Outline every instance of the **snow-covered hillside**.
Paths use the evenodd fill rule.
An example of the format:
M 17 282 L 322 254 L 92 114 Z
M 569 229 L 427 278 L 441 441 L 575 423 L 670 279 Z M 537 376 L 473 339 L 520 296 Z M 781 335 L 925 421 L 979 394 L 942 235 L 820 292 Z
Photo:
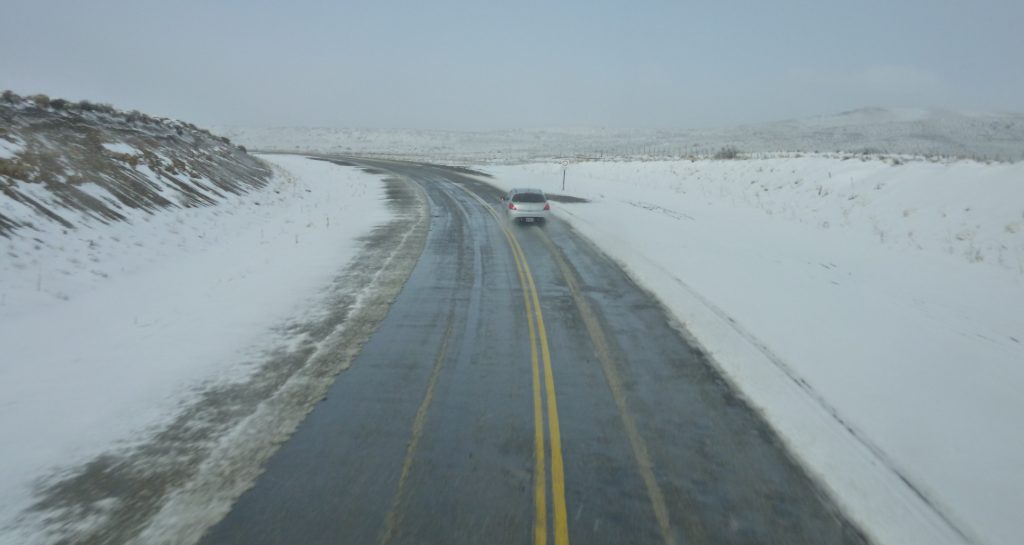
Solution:
M 265 186 L 271 174 L 266 166 L 225 139 L 181 121 L 153 118 L 137 112 L 121 112 L 107 105 L 69 102 L 38 95 L 26 99 L 5 91 L 0 101 L 0 236 L 9 236 L 16 231 L 41 229 L 51 222 L 70 230 L 88 219 L 103 222 L 120 221 L 169 207 L 190 207 L 211 205 L 229 196 Z
M 219 132 L 254 149 L 375 155 L 447 162 L 510 163 L 542 160 L 550 158 L 657 158 L 708 157 L 730 147 L 749 154 L 808 153 L 886 154 L 940 156 L 1005 161 L 1024 159 L 1024 114 L 1006 113 L 971 113 L 929 110 L 867 108 L 834 115 L 718 129 L 671 130 L 605 129 L 500 130 L 475 132 L 369 129 L 222 127 Z
M 1018 508 L 1024 504 L 1024 439 L 1018 420 L 1024 409 L 1024 163 L 984 165 L 971 161 L 940 163 L 802 157 L 735 161 L 587 162 L 569 165 L 563 192 L 561 164 L 553 163 L 482 167 L 500 187 L 534 186 L 591 200 L 583 204 L 555 203 L 555 212 L 621 263 L 637 281 L 654 292 L 756 407 L 763 411 L 796 453 L 879 543 L 900 545 L 950 543 L 1016 544 L 1024 531 Z

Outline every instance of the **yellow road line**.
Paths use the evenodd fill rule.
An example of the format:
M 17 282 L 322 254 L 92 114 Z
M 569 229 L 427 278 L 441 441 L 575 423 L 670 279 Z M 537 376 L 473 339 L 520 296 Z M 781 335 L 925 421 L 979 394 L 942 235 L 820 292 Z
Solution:
M 617 407 L 658 524 L 665 545 L 676 545 L 675 535 L 672 531 L 667 505 L 653 472 L 653 465 L 647 445 L 640 432 L 629 408 L 621 377 L 618 372 L 606 337 L 578 283 L 575 273 L 562 256 L 560 251 L 546 234 L 542 233 L 538 235 L 547 247 L 565 279 L 591 339 Z M 703 528 L 699 520 L 694 517 L 684 517 L 683 525 L 691 541 L 695 543 L 706 543 Z
M 532 297 L 534 314 L 536 314 L 537 329 L 539 336 L 545 377 L 548 424 L 548 428 L 551 444 L 551 470 L 554 517 L 554 545 L 568 545 L 567 510 L 565 500 L 564 469 L 560 435 L 560 429 L 551 358 L 537 290 L 525 256 L 517 240 L 509 233 L 514 250 L 519 254 Z
M 399 510 L 405 494 L 405 486 L 412 468 L 415 453 L 423 433 L 427 411 L 432 401 L 434 389 L 440 375 L 440 371 L 447 356 L 448 344 L 453 328 L 454 308 L 448 312 L 447 327 L 443 337 L 441 346 L 435 359 L 431 375 L 428 382 L 427 390 L 415 416 L 412 429 L 412 435 L 408 445 L 396 493 L 391 508 L 386 516 L 384 528 L 379 541 L 379 545 L 387 545 L 394 537 L 397 531 L 399 520 Z
M 551 467 L 553 509 L 554 513 L 554 545 L 569 545 L 565 496 L 564 469 L 556 395 L 549 347 L 537 290 L 527 260 L 517 239 L 489 204 L 473 192 L 459 185 L 454 184 L 479 202 L 495 220 L 508 241 L 512 251 L 522 289 L 530 332 L 534 398 L 535 430 L 535 455 L 536 461 L 534 475 L 535 510 L 534 545 L 545 545 L 547 541 L 547 517 L 545 483 L 546 474 L 540 379 L 537 356 L 537 341 L 539 340 L 541 356 L 544 366 L 543 374 L 545 389 L 552 462 Z
M 535 505 L 534 545 L 546 545 L 547 536 L 546 476 L 543 414 L 540 375 L 537 350 L 537 339 L 533 317 L 531 310 L 531 301 L 528 293 L 524 265 L 517 253 L 513 249 L 513 254 L 520 283 L 523 288 L 524 305 L 526 310 L 530 341 L 534 413 L 535 437 L 534 497 Z M 511 246 L 513 242 L 510 234 L 503 230 Z

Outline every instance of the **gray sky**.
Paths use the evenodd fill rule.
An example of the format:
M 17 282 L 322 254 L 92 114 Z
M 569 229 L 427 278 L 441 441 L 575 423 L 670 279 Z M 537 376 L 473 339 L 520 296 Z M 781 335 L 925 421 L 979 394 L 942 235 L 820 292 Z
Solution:
M 1024 4 L 1021 0 L 795 1 L 782 2 L 684 1 L 412 1 L 110 0 L 0 0 L 0 87 L 24 94 L 41 92 L 56 97 L 91 100 L 208 125 L 299 126 L 467 129 L 558 127 L 632 127 L 679 128 L 721 126 L 830 113 L 867 106 L 924 107 L 988 111 L 1024 111 Z

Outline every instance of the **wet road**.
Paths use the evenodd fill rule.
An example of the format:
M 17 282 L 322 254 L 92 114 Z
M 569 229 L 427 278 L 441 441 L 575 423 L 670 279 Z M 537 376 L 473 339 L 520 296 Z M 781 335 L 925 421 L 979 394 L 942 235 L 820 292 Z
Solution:
M 385 320 L 350 367 L 268 463 L 262 477 L 202 540 L 202 544 L 535 543 L 793 544 L 864 543 L 863 535 L 840 515 L 830 501 L 792 460 L 769 428 L 729 387 L 711 366 L 670 325 L 661 306 L 629 280 L 620 268 L 555 218 L 543 227 L 509 225 L 502 220 L 497 191 L 457 171 L 428 165 L 352 159 L 362 165 L 386 171 L 425 190 L 433 219 L 423 255 Z

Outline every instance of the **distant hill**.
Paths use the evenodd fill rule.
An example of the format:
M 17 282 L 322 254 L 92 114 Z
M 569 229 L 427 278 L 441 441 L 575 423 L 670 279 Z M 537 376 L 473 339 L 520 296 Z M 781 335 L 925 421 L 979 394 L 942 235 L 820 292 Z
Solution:
M 266 185 L 271 171 L 261 162 L 225 139 L 188 123 L 149 116 L 138 112 L 121 112 L 108 105 L 51 99 L 41 94 L 25 98 L 8 91 L 0 95 L 0 236 L 8 237 L 51 221 L 70 229 L 86 218 L 103 222 L 121 221 L 140 212 L 145 213 L 168 207 L 210 206 L 230 193 L 240 193 Z
M 755 151 L 875 151 L 895 154 L 932 155 L 999 160 L 1024 160 L 1024 114 L 1004 113 L 969 113 L 932 109 L 899 109 L 865 108 L 832 115 L 792 120 L 742 127 L 722 132 Z
M 471 132 L 420 130 L 304 128 L 292 127 L 266 128 L 220 128 L 219 132 L 252 148 L 264 150 L 395 155 L 413 158 L 478 162 L 516 162 L 578 156 L 587 157 L 671 157 L 712 156 L 723 148 L 735 148 L 745 153 L 816 152 L 875 153 L 936 156 L 1002 161 L 1024 161 L 1024 113 L 968 113 L 933 110 L 866 108 L 832 115 L 718 129 L 683 130 L 567 129 L 479 131 Z

